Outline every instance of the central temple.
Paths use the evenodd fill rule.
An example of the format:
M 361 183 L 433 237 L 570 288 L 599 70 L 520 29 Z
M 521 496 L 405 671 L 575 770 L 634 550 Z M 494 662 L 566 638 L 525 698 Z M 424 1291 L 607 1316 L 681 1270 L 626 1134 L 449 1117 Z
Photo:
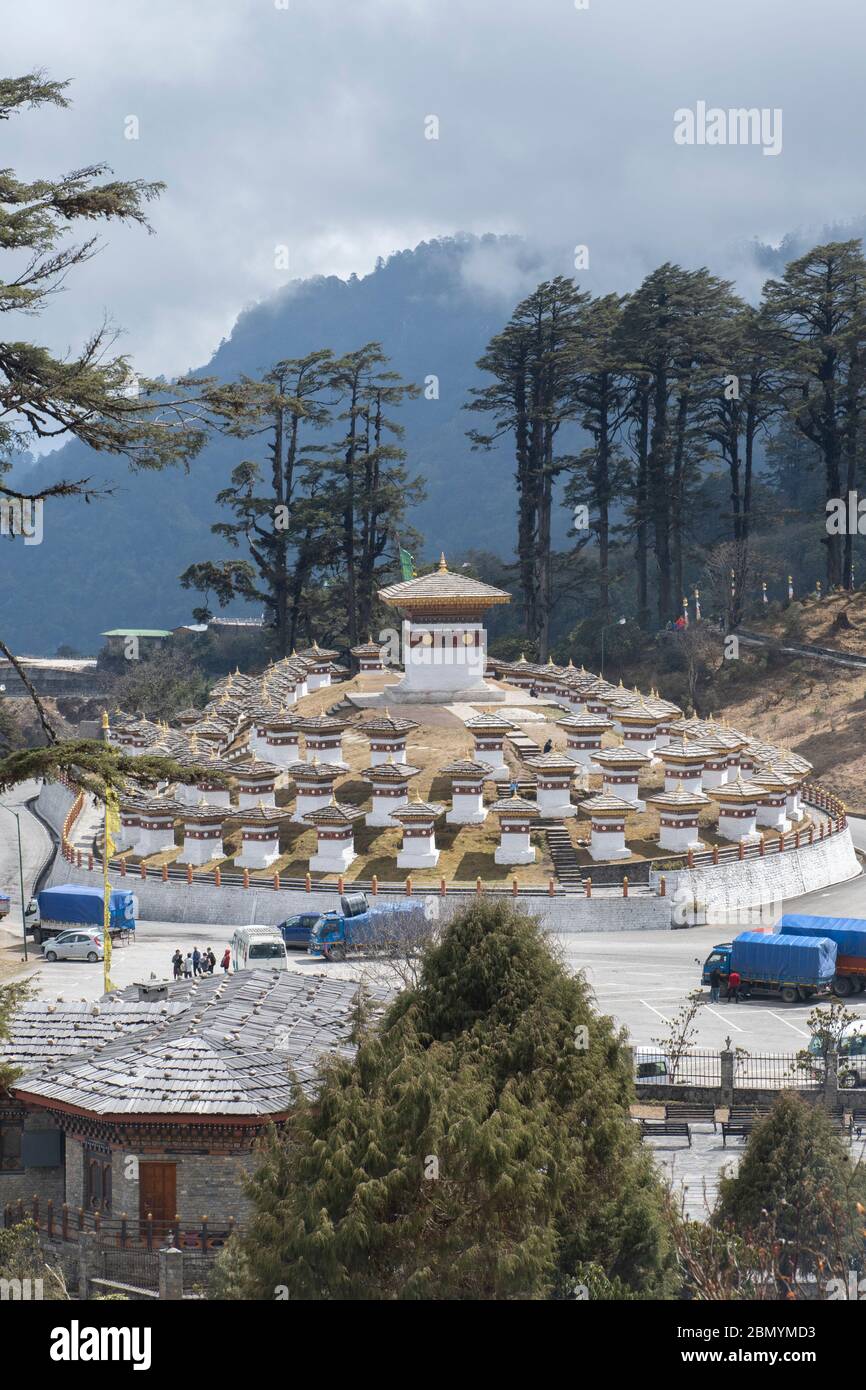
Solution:
M 509 593 L 464 575 L 450 572 L 442 553 L 437 571 L 380 589 L 379 599 L 403 614 L 402 632 L 403 678 L 387 690 L 387 703 L 412 702 L 429 704 L 484 700 L 492 702 L 504 699 L 504 692 L 485 682 L 486 650 L 485 614 L 491 607 L 511 602 Z

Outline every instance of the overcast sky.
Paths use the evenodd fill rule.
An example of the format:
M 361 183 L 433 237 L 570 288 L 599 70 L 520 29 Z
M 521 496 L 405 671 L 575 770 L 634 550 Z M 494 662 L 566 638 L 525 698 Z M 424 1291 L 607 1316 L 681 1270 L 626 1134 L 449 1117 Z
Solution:
M 241 309 L 299 276 L 369 272 L 377 257 L 454 231 L 519 233 L 541 249 L 552 272 L 573 273 L 573 247 L 589 246 L 591 289 L 627 289 L 665 258 L 729 273 L 738 243 L 861 216 L 865 211 L 862 101 L 866 3 L 854 0 L 590 0 L 586 10 L 569 0 L 29 0 L 6 15 L 3 64 L 10 76 L 41 66 L 54 78 L 72 77 L 72 110 L 24 113 L 0 127 L 1 161 L 27 176 L 48 176 L 103 159 L 122 176 L 165 180 L 168 189 L 151 213 L 156 237 L 135 229 L 107 229 L 104 253 L 75 275 L 40 323 L 39 336 L 55 348 L 75 347 L 104 309 L 125 331 L 123 345 L 143 372 L 174 374 L 205 362 Z M 715 106 L 782 109 L 783 151 L 775 158 L 752 146 L 681 146 L 674 142 L 674 112 L 703 102 Z M 476 285 L 507 300 L 527 288 L 508 256 L 473 263 Z M 439 140 L 424 138 L 428 116 L 439 118 Z M 288 246 L 289 268 L 275 265 L 275 247 Z M 138 119 L 139 139 L 125 139 L 130 115 Z

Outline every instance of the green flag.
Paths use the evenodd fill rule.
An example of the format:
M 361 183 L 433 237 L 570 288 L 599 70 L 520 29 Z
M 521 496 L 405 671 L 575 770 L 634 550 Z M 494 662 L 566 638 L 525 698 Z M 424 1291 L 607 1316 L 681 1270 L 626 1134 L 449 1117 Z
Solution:
M 401 546 L 399 548 L 399 554 L 402 577 L 404 581 L 409 580 L 415 577 L 415 569 L 413 556 Z

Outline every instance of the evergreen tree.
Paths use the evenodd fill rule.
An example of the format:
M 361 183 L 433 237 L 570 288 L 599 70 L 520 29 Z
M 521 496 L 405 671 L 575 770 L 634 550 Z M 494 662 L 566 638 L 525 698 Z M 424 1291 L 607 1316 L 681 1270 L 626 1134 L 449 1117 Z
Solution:
M 591 1265 L 599 1286 L 647 1296 L 669 1288 L 669 1256 L 662 1190 L 648 1154 L 642 1152 L 629 1113 L 632 1085 L 630 1055 L 609 1020 L 595 1015 L 583 980 L 569 976 L 555 958 L 537 922 L 507 905 L 480 901 L 460 911 L 425 957 L 419 983 L 399 996 L 380 1025 L 362 1028 L 356 1058 L 327 1063 L 314 1098 L 298 1095 L 284 1132 L 270 1134 L 250 1186 L 253 1220 L 226 1260 L 226 1296 L 269 1298 L 283 1285 L 293 1299 L 507 1299 L 570 1298 Z
M 785 398 L 798 429 L 820 452 L 823 465 L 826 501 L 841 498 L 855 484 L 861 444 L 863 397 L 863 363 L 866 346 L 866 262 L 859 241 L 822 244 L 788 265 L 781 279 L 768 281 L 764 288 L 764 307 L 777 335 Z M 832 531 L 825 535 L 827 584 L 832 587 L 850 583 L 851 544 Z
M 820 1105 L 809 1105 L 791 1092 L 782 1092 L 768 1116 L 753 1131 L 736 1176 L 721 1178 L 713 1225 L 731 1230 L 763 1251 L 782 1296 L 805 1274 L 816 1273 L 845 1277 L 853 1254 L 862 1251 L 863 1203 L 866 1196 L 866 1172 L 853 1161 Z

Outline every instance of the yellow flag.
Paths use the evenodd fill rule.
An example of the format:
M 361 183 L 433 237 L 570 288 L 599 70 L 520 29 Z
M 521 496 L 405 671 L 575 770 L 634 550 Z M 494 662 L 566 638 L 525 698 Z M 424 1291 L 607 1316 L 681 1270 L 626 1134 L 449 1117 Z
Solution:
M 110 908 L 111 886 L 109 876 L 109 863 L 115 848 L 114 835 L 119 832 L 120 823 L 117 793 L 109 789 L 106 793 L 105 806 L 103 866 L 104 925 L 104 992 L 109 993 L 115 988 L 110 977 L 112 947 L 110 933 Z

